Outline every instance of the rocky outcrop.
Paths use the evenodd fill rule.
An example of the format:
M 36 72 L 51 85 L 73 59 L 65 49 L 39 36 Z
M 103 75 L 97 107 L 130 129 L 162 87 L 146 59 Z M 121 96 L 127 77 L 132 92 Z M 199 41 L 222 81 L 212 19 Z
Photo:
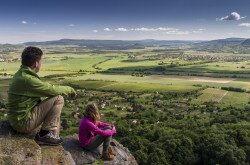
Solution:
M 3 165 L 54 165 L 58 164 L 63 165 L 61 164 L 70 165 L 75 165 L 75 163 L 70 153 L 67 151 L 61 146 L 54 146 L 56 147 L 48 146 L 40 146 L 33 140 L 35 135 L 36 134 L 22 134 L 18 133 L 12 129 L 10 125 L 6 122 L 1 122 L 0 125 L 0 164 Z
M 35 134 L 20 134 L 13 130 L 7 122 L 0 122 L 0 164 L 3 165 L 51 165 L 71 165 L 94 164 L 98 164 L 121 165 L 138 165 L 135 159 L 128 150 L 115 140 L 114 139 L 111 143 L 112 150 L 118 154 L 113 161 L 104 161 L 100 160 L 101 152 L 101 146 L 96 150 L 92 152 L 86 151 L 79 147 L 77 134 L 65 137 L 62 146 L 40 146 L 33 140 Z
M 99 147 L 94 151 L 93 152 L 83 151 L 83 149 L 79 147 L 78 142 L 78 137 L 75 133 L 75 135 L 69 136 L 64 139 L 63 146 L 65 149 L 66 150 L 71 153 L 72 157 L 76 163 L 78 165 L 92 163 L 96 161 L 101 163 L 99 164 L 110 165 L 137 165 L 137 163 L 135 159 L 131 153 L 130 154 L 129 150 L 115 140 L 113 139 L 111 143 L 112 150 L 117 154 L 117 155 L 114 160 L 110 161 L 101 161 L 100 159 L 102 151 L 102 146 Z

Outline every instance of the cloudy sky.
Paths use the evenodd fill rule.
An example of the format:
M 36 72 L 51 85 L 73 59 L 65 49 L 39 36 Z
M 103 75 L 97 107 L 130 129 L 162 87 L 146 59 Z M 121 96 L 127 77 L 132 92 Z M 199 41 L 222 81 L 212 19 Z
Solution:
M 126 40 L 149 39 L 172 40 L 207 40 L 232 37 L 237 37 L 250 38 L 250 0 L 7 0 L 0 2 L 0 43 L 19 43 L 29 41 L 38 41 L 53 40 L 65 38 L 80 39 L 105 39 Z

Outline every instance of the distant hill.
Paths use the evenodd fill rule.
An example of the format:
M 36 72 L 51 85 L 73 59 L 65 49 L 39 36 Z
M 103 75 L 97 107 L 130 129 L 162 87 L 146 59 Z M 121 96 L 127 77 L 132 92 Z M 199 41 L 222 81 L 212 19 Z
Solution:
M 28 46 L 50 46 L 61 45 L 76 46 L 90 48 L 97 48 L 116 49 L 139 49 L 144 48 L 147 46 L 182 46 L 191 45 L 198 41 L 190 41 L 170 40 L 155 40 L 151 39 L 145 40 L 97 40 L 69 39 L 63 39 L 59 40 L 52 41 L 38 42 L 28 42 L 24 43 L 24 45 Z
M 24 45 L 28 46 L 53 46 L 57 45 L 70 46 L 74 46 L 90 48 L 97 48 L 116 49 L 133 49 L 144 48 L 144 46 L 139 44 L 138 42 L 134 41 L 113 40 L 92 40 L 74 39 L 62 39 L 60 40 L 51 41 L 39 42 L 28 42 L 24 43 Z
M 240 44 L 245 47 L 250 47 L 250 39 L 247 39 Z
M 215 47 L 230 46 L 240 45 L 240 44 L 247 39 L 244 38 L 225 38 L 227 39 L 222 39 L 207 41 L 194 44 L 194 46 L 199 47 Z
M 203 42 L 195 43 L 192 48 L 196 50 L 214 52 L 223 52 L 240 53 L 250 53 L 250 39 L 242 38 L 226 38 L 228 39 L 223 39 L 207 41 Z
M 57 46 L 69 46 L 82 48 L 95 49 L 106 49 L 115 50 L 138 49 L 142 49 L 146 47 L 155 47 L 155 46 L 159 47 L 189 48 L 202 51 L 219 52 L 229 52 L 246 53 L 250 53 L 250 39 L 242 38 L 225 38 L 227 39 L 222 39 L 207 41 L 196 41 L 174 40 L 156 40 L 152 39 L 138 40 L 99 40 L 77 39 L 65 39 L 49 41 L 37 42 L 26 42 L 22 44 L 18 44 L 14 45 L 10 44 L 0 44 L 0 51 L 2 50 L 6 51 L 17 49 L 23 49 L 23 47 L 30 46 L 50 47 Z
M 190 46 L 194 44 L 195 43 L 200 42 L 202 41 L 194 41 L 196 40 L 192 41 L 178 40 L 157 40 L 149 39 L 147 40 L 140 40 L 139 42 L 144 45 L 147 46 Z

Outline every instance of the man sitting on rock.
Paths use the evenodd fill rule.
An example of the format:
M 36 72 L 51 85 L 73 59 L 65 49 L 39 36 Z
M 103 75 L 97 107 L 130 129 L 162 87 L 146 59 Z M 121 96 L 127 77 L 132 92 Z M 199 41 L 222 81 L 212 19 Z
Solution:
M 74 89 L 68 86 L 60 86 L 52 85 L 48 83 L 42 81 L 37 74 L 39 71 L 41 66 L 43 53 L 42 50 L 36 47 L 26 47 L 23 51 L 21 56 L 22 64 L 19 70 L 15 74 L 11 82 L 8 93 L 8 100 L 7 109 L 8 119 L 12 127 L 17 131 L 23 133 L 30 133 L 40 126 L 41 126 L 41 130 L 36 135 L 35 140 L 40 144 L 53 145 L 57 145 L 61 144 L 62 140 L 59 136 L 60 128 L 60 117 L 61 111 L 64 105 L 64 98 L 60 95 L 67 95 L 72 98 L 76 97 L 76 93 Z M 48 97 L 42 101 L 40 97 Z

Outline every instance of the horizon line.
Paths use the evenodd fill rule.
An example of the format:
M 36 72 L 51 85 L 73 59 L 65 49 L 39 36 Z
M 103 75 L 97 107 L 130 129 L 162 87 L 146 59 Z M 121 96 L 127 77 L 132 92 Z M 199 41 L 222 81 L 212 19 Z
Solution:
M 83 39 L 69 38 L 64 38 L 51 40 L 37 41 L 29 41 L 14 43 L 1 43 L 0 41 L 0 45 L 9 45 L 7 44 L 14 45 L 20 45 L 31 42 L 48 42 L 52 41 L 69 40 L 90 40 L 107 41 L 140 41 L 147 40 L 164 41 L 197 41 L 201 42 L 217 40 L 230 39 L 247 39 L 249 38 L 235 37 L 230 37 L 228 38 L 221 38 L 206 40 L 199 40 L 185 39 L 187 40 L 183 39 L 184 40 L 178 39 L 165 39 L 167 40 L 161 39 L 132 39 L 128 40 L 124 39 L 125 40 L 113 39 L 85 39 L 81 38 Z

